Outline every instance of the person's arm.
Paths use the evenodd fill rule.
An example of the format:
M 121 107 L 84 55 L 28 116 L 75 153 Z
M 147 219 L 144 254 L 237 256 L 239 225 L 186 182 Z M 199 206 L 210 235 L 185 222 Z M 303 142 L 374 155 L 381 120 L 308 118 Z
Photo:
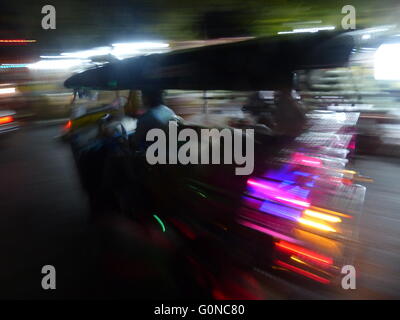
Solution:
M 139 118 L 137 122 L 137 126 L 133 135 L 132 141 L 134 149 L 138 150 L 143 147 L 143 144 L 146 138 L 147 130 L 146 131 L 145 119 L 142 118 L 144 118 L 143 116 Z

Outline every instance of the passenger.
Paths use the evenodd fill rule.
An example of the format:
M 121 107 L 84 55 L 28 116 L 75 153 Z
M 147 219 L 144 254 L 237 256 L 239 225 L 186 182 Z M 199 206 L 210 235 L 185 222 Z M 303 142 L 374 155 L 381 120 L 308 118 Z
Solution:
M 273 134 L 273 132 L 276 126 L 275 119 L 275 113 L 274 106 L 265 102 L 261 95 L 260 90 L 250 95 L 246 103 L 243 107 L 243 111 L 250 113 L 250 117 L 255 123 L 255 128 L 257 132 L 262 133 L 269 135 Z
M 285 136 L 290 137 L 295 137 L 299 135 L 305 127 L 306 123 L 306 112 L 304 108 L 293 96 L 292 90 L 288 89 L 282 89 L 276 93 L 275 98 L 276 102 L 276 126 L 274 130 L 276 134 Z
M 259 92 L 254 93 L 249 97 L 248 102 L 244 105 L 243 109 L 251 114 L 258 125 L 263 125 L 270 130 L 273 135 L 295 137 L 303 130 L 306 118 L 305 115 L 305 111 L 300 103 L 294 98 L 291 89 L 282 89 L 275 92 L 274 97 L 275 102 L 274 105 L 268 104 L 264 101 Z
M 152 129 L 159 128 L 157 129 L 167 130 L 168 128 L 169 121 L 174 121 L 178 119 L 177 115 L 169 108 L 164 105 L 163 98 L 163 92 L 160 90 L 142 90 L 142 102 L 147 110 L 144 114 L 139 117 L 137 123 L 137 127 L 133 138 L 133 142 L 138 151 L 139 150 L 143 151 L 153 142 L 147 142 L 146 139 L 147 132 Z

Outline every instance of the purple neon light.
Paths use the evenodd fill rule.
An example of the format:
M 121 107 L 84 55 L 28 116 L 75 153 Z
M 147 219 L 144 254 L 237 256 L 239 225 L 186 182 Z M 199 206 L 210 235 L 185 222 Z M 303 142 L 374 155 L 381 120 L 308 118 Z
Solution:
M 310 207 L 310 203 L 301 199 L 294 197 L 286 192 L 283 191 L 276 187 L 269 184 L 265 181 L 261 182 L 256 181 L 252 179 L 247 180 L 247 184 L 254 188 L 256 192 L 262 193 L 265 196 L 284 203 L 304 208 Z
M 298 220 L 297 219 L 301 216 L 302 210 L 297 209 L 280 204 L 276 203 L 267 200 L 262 203 L 262 204 L 259 209 L 259 210 L 272 215 L 287 219 L 292 220 L 297 222 Z

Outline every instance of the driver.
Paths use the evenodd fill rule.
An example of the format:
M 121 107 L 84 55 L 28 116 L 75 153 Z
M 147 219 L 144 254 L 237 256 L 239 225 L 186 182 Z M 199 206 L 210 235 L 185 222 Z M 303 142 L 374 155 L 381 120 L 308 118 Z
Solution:
M 163 92 L 160 90 L 154 90 L 142 90 L 142 102 L 144 106 L 147 110 L 144 114 L 139 117 L 137 123 L 137 127 L 133 138 L 133 142 L 137 149 L 142 151 L 146 149 L 151 143 L 146 141 L 146 136 L 148 131 L 155 128 L 167 130 L 169 121 L 176 121 L 178 117 L 171 109 L 164 105 L 163 98 Z

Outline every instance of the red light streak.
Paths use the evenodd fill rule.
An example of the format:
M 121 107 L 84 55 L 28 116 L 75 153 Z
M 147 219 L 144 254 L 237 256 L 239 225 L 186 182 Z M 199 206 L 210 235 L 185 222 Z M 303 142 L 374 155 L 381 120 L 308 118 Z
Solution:
M 299 268 L 288 264 L 283 262 L 279 260 L 276 260 L 275 263 L 280 266 L 297 273 L 307 277 L 321 283 L 325 284 L 329 284 L 330 282 L 330 280 L 323 278 L 312 273 Z
M 303 248 L 283 241 L 281 241 L 274 244 L 278 247 L 278 248 L 283 249 L 292 253 L 295 253 L 308 258 L 324 264 L 332 265 L 333 261 L 332 259 L 315 253 L 309 250 L 307 250 Z
M 17 44 L 21 44 L 32 43 L 36 42 L 36 40 L 32 40 L 18 39 L 0 39 L 0 43 Z
M 6 116 L 4 117 L 0 117 L 0 125 L 8 123 L 15 121 L 14 120 L 12 116 Z
M 67 130 L 71 129 L 72 123 L 70 119 L 65 125 L 64 128 Z

